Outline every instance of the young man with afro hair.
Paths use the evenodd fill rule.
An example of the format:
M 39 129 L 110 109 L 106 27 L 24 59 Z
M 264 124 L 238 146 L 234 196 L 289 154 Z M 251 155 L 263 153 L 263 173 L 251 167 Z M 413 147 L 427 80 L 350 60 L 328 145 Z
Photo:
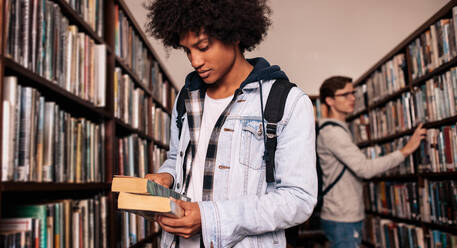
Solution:
M 160 216 L 156 219 L 162 228 L 161 247 L 286 247 L 285 229 L 304 222 L 311 214 L 316 203 L 317 183 L 315 164 L 315 141 L 313 107 L 308 97 L 297 86 L 291 89 L 285 102 L 283 118 L 276 125 L 277 144 L 274 159 L 274 179 L 267 183 L 265 155 L 265 123 L 263 108 L 275 80 L 288 80 L 286 74 L 276 65 L 272 66 L 263 58 L 246 59 L 243 52 L 253 50 L 262 40 L 271 24 L 269 18 L 270 10 L 265 0 L 151 0 L 145 6 L 148 11 L 147 31 L 150 35 L 161 40 L 165 46 L 184 50 L 194 70 L 185 78 L 185 85 L 179 94 L 184 94 L 185 113 L 179 121 L 176 101 L 172 113 L 170 147 L 167 159 L 156 174 L 147 174 L 147 178 L 185 194 L 191 198 L 192 202 L 176 201 L 185 211 L 184 217 L 176 218 Z M 178 122 L 182 122 L 182 128 L 178 127 Z

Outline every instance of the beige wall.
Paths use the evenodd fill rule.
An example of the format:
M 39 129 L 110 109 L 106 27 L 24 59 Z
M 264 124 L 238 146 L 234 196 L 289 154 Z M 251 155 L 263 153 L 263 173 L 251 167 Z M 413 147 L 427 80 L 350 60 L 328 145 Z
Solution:
M 307 94 L 318 94 L 319 87 L 323 80 L 331 75 L 338 74 L 350 76 L 356 79 L 372 66 L 448 2 L 444 0 L 296 0 L 269 0 L 273 12 L 272 16 L 273 24 L 264 42 L 254 51 L 246 54 L 246 57 L 263 56 L 273 64 L 279 64 L 289 76 L 290 80 L 297 83 Z M 152 45 L 158 54 L 177 86 L 181 87 L 186 74 L 192 70 L 184 54 L 180 51 L 165 51 L 160 42 L 150 39 Z M 143 25 L 146 19 L 146 12 L 142 7 L 143 0 L 126 0 L 127 5 L 137 18 L 138 24 Z

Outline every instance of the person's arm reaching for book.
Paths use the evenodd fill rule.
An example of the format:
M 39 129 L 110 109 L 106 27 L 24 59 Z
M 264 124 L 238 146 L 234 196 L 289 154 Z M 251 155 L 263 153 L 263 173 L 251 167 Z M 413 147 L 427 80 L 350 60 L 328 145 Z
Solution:
M 323 129 L 318 136 L 322 135 L 323 143 L 339 161 L 343 163 L 353 172 L 359 177 L 367 179 L 380 174 L 398 165 L 419 146 L 421 140 L 425 137 L 426 132 L 421 123 L 417 128 L 407 144 L 400 150 L 395 151 L 391 153 L 378 158 L 372 159 L 367 158 L 365 154 L 354 144 L 349 134 L 341 128 L 336 127 L 327 130 Z

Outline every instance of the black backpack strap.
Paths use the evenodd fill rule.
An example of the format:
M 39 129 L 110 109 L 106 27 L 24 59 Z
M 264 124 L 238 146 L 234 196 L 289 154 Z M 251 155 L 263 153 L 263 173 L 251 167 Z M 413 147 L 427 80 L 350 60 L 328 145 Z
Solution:
M 323 198 L 336 184 L 342 177 L 348 166 L 341 161 L 339 162 L 344 166 L 343 170 L 339 173 L 337 177 L 327 188 L 322 191 L 321 198 Z M 330 125 L 332 126 L 336 126 L 340 127 L 344 130 L 346 131 L 346 129 L 340 124 L 336 122 L 332 121 L 327 121 L 316 129 L 316 138 L 319 133 L 319 131 L 325 127 Z M 319 170 L 322 171 L 322 168 L 320 167 L 320 163 L 317 163 L 318 167 Z
M 181 90 L 178 95 L 176 106 L 177 111 L 177 115 L 176 124 L 179 130 L 178 139 L 180 138 L 182 129 L 183 121 L 182 119 L 184 115 L 186 112 L 185 102 L 185 98 L 188 93 L 187 87 L 186 89 L 185 86 L 181 89 Z
M 266 133 L 265 152 L 264 157 L 266 164 L 266 180 L 268 184 L 274 182 L 275 160 L 275 154 L 277 143 L 277 123 L 282 119 L 284 112 L 285 104 L 289 93 L 292 88 L 296 86 L 296 85 L 286 80 L 282 79 L 277 79 L 273 84 L 268 97 L 267 102 L 265 106 L 264 116 L 266 121 Z

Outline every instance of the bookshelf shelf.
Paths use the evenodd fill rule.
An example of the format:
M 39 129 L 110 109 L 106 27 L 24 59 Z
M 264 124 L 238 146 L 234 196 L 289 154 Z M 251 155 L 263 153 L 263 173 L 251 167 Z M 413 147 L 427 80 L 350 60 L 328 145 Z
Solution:
M 104 236 L 108 241 L 104 247 L 118 247 L 123 239 L 119 234 L 122 227 L 121 223 L 117 223 L 116 199 L 110 192 L 112 175 L 116 170 L 116 161 L 118 150 L 116 146 L 118 139 L 134 134 L 143 140 L 143 147 L 147 161 L 145 173 L 152 173 L 153 167 L 162 157 L 169 146 L 157 141 L 143 130 L 152 131 L 151 102 L 170 116 L 172 108 L 167 108 L 168 102 L 163 104 L 153 98 L 153 93 L 163 97 L 169 101 L 175 97 L 177 89 L 147 38 L 123 0 L 104 0 L 102 5 L 103 11 L 102 33 L 92 23 L 79 14 L 88 10 L 87 7 L 92 5 L 73 7 L 65 0 L 38 1 L 53 10 L 46 12 L 47 16 L 39 16 L 56 25 L 67 23 L 60 23 L 60 16 L 65 17 L 70 25 L 75 25 L 80 33 L 84 33 L 84 39 L 89 38 L 93 43 L 105 45 L 106 52 L 105 99 L 105 107 L 98 107 L 90 101 L 85 100 L 77 94 L 66 90 L 53 81 L 43 77 L 10 58 L 3 55 L 5 47 L 13 47 L 15 53 L 22 53 L 25 48 L 12 40 L 4 40 L 5 34 L 5 24 L 10 23 L 9 30 L 19 30 L 23 27 L 26 19 L 31 22 L 35 1 L 25 0 L 30 6 L 30 12 L 23 12 L 24 18 L 19 25 L 15 22 L 4 22 L 4 1 L 0 1 L 0 47 L 0 96 L 5 86 L 13 84 L 5 84 L 4 76 L 15 76 L 19 85 L 34 88 L 48 101 L 55 102 L 60 107 L 56 110 L 62 110 L 73 117 L 87 119 L 93 126 L 82 124 L 87 122 L 77 122 L 75 129 L 71 125 L 69 130 L 76 130 L 64 135 L 66 142 L 74 142 L 70 145 L 87 148 L 84 152 L 102 151 L 97 161 L 104 165 L 102 170 L 104 182 L 90 183 L 23 182 L 0 182 L 0 219 L 9 215 L 1 209 L 16 200 L 18 194 L 23 195 L 21 202 L 32 203 L 36 200 L 47 199 L 51 200 L 70 199 L 93 199 L 100 196 L 99 203 L 103 201 L 107 225 L 104 231 Z M 114 76 L 116 67 L 120 68 L 122 74 L 127 74 L 132 79 L 134 87 L 141 89 L 144 93 L 144 105 L 142 110 L 146 115 L 148 126 L 141 130 L 132 126 L 115 117 L 114 111 L 115 107 Z M 149 62 L 143 68 L 148 81 L 138 75 L 135 70 L 129 67 L 123 58 L 116 56 L 115 51 L 115 34 L 116 3 L 126 16 L 126 20 L 138 36 L 145 49 L 144 54 Z M 150 73 L 162 73 L 161 77 L 168 82 L 168 85 L 157 84 L 157 92 L 152 91 L 152 79 L 159 76 Z M 142 247 L 148 243 L 154 242 L 158 238 L 158 234 L 152 234 L 132 247 Z M 11 120 L 11 114 L 5 114 L 0 109 L 0 127 L 5 127 L 4 120 Z M 70 153 L 76 161 L 86 159 L 87 154 L 77 153 Z M 30 135 L 29 149 L 37 149 L 31 145 L 36 143 L 38 135 Z M 26 34 L 28 39 L 33 41 L 38 34 L 33 33 L 19 32 L 19 36 Z M 45 66 L 55 66 L 57 72 L 62 62 L 56 60 Z M 100 136 L 90 134 L 89 128 L 99 128 Z M 8 1 L 17 9 L 21 8 L 22 2 L 14 1 Z M 34 151 L 29 154 L 31 160 L 40 155 Z M 90 9 L 87 14 L 94 16 L 101 16 Z M 37 130 L 38 122 L 33 121 L 30 125 L 34 125 L 32 130 Z M 45 44 L 47 49 L 55 49 L 54 44 Z M 97 81 L 104 75 L 92 74 Z M 61 140 L 56 138 L 47 143 L 54 144 Z M 77 73 L 83 65 L 75 63 Z M 128 44 L 123 45 L 133 46 L 130 40 L 126 39 Z M 52 152 L 58 152 L 57 147 L 52 147 Z M 94 142 L 95 146 L 86 146 L 90 142 Z M 79 50 L 79 55 L 89 50 Z M 72 43 L 81 39 L 76 36 Z M 9 144 L 20 144 L 9 140 Z M 33 112 L 37 119 L 42 117 Z M 90 4 L 95 4 L 95 1 L 86 1 Z M 138 173 L 143 173 L 134 170 L 133 174 Z M 7 97 L 3 101 L 12 100 Z M 55 5 L 60 11 L 54 10 Z M 54 31 L 52 26 L 48 30 Z M 67 143 L 66 148 L 71 149 Z
M 54 100 L 61 105 L 62 109 L 64 109 L 68 112 L 80 116 L 88 117 L 93 120 L 105 119 L 109 119 L 112 115 L 107 112 L 104 108 L 97 107 L 90 102 L 83 99 L 64 89 L 55 83 L 52 82 L 25 68 L 11 59 L 2 56 L 3 63 L 5 68 L 5 75 L 9 74 L 18 76 L 19 80 L 21 84 L 33 87 L 38 89 L 51 100 Z M 78 109 L 74 107 L 78 105 Z
M 452 180 L 457 178 L 457 172 L 453 171 L 454 172 L 438 172 L 434 173 L 430 172 L 424 173 L 418 173 L 419 176 L 430 179 L 430 180 L 439 179 L 448 180 Z
M 369 141 L 365 141 L 357 143 L 357 147 L 358 146 L 361 148 L 363 148 L 371 145 L 371 141 L 367 140 Z
M 25 191 L 34 191 L 32 192 L 41 191 L 104 191 L 110 189 L 110 185 L 105 183 L 63 183 L 33 182 L 2 182 L 1 187 L 1 191 L 10 191 L 14 192 Z
M 448 62 L 436 68 L 431 72 L 416 79 L 412 81 L 412 86 L 418 86 L 424 83 L 428 80 L 432 78 L 445 72 L 451 68 L 457 65 L 457 57 L 454 58 Z
M 68 18 L 71 24 L 77 25 L 79 29 L 81 29 L 93 39 L 98 44 L 104 44 L 103 38 L 99 36 L 90 26 L 86 21 L 84 21 L 82 17 L 74 10 L 72 8 L 69 4 L 63 0 L 54 0 L 59 6 L 62 12 L 62 14 Z
M 141 81 L 137 75 L 128 65 L 124 63 L 122 58 L 121 58 L 116 55 L 115 57 L 115 61 L 117 65 L 121 67 L 124 71 L 125 72 L 131 77 L 134 82 L 136 86 L 140 87 L 148 96 L 151 96 L 152 94 L 151 90 L 144 85 Z
M 401 96 L 401 94 L 405 93 L 405 92 L 409 91 L 410 88 L 408 87 L 402 87 L 401 89 L 374 103 L 373 105 L 369 106 L 369 109 L 372 109 L 383 106 L 385 104 L 388 102 L 393 100 Z
M 457 234 L 457 226 L 455 225 L 448 225 L 432 223 L 422 221 L 418 220 L 413 220 L 402 218 L 396 217 L 389 214 L 385 214 L 369 211 L 367 211 L 367 214 L 378 216 L 382 218 L 394 220 L 394 221 L 408 224 L 418 226 L 424 226 L 430 229 L 433 229 L 442 231 L 454 234 Z
M 388 73 L 383 70 L 392 64 L 385 64 L 399 54 L 404 54 L 404 60 L 406 67 L 400 66 L 404 73 L 407 86 L 366 107 L 367 113 L 375 113 L 370 118 L 370 125 L 374 118 L 377 123 L 382 122 L 384 117 L 390 121 L 394 118 L 413 120 L 412 112 L 418 118 L 422 117 L 418 111 L 424 111 L 418 106 L 427 104 L 428 108 L 433 109 L 440 104 L 456 104 L 451 92 L 455 92 L 454 75 L 445 78 L 440 76 L 457 66 L 457 60 L 455 44 L 455 30 L 453 26 L 457 20 L 457 0 L 451 0 L 442 8 L 399 44 L 371 67 L 354 82 L 354 87 L 359 87 L 365 84 L 370 80 L 377 86 L 385 82 L 372 76 L 375 72 Z M 455 206 L 447 204 L 448 209 L 438 211 L 434 206 L 441 206 L 445 200 L 455 197 L 456 170 L 446 172 L 424 172 L 402 175 L 385 175 L 365 180 L 367 184 L 365 188 L 370 193 L 377 192 L 384 197 L 390 197 L 394 194 L 416 194 L 418 202 L 413 202 L 409 196 L 402 204 L 418 204 L 420 213 L 427 213 L 438 218 L 442 216 L 455 219 Z M 457 225 L 430 223 L 420 220 L 414 220 L 396 217 L 392 215 L 366 211 L 367 214 L 378 218 L 368 218 L 366 228 L 372 232 L 364 240 L 364 244 L 369 247 L 374 247 L 374 243 L 379 241 L 374 232 L 380 231 L 392 238 L 401 238 L 402 233 L 395 233 L 402 229 L 390 224 L 401 223 L 410 224 L 423 232 L 424 242 L 432 235 L 439 234 L 451 238 L 447 235 L 457 235 Z M 439 153 L 440 161 L 455 161 L 454 154 L 449 155 L 448 146 L 452 148 L 455 144 L 454 136 L 450 136 L 448 131 L 453 129 L 442 129 L 443 126 L 454 126 L 457 121 L 457 116 L 451 116 L 444 119 L 424 122 L 424 128 L 437 130 L 428 130 L 426 146 L 420 146 L 421 151 L 409 157 L 415 163 L 414 167 L 418 169 L 417 161 L 424 161 L 424 154 L 430 155 Z M 392 142 L 401 137 L 413 134 L 417 123 L 410 129 L 396 132 L 385 137 L 373 139 L 356 144 L 360 147 L 383 145 L 383 148 L 394 147 L 400 143 Z M 402 100 L 401 107 L 395 103 L 391 112 L 379 113 L 374 111 L 383 111 L 379 108 L 398 99 Z M 411 78 L 415 70 L 427 68 L 432 65 L 436 68 L 432 71 L 415 79 Z M 367 193 L 364 200 L 370 204 L 379 204 L 379 198 L 373 199 Z M 433 84 L 424 90 L 416 91 L 416 87 L 424 86 L 429 80 L 433 80 Z M 355 113 L 347 118 L 347 122 L 354 122 L 362 113 Z M 449 115 L 453 111 L 446 107 L 444 111 L 433 113 L 439 115 Z M 404 101 L 409 101 L 409 107 L 416 111 L 410 111 L 403 106 Z M 448 33 L 444 35 L 436 33 L 446 29 L 453 29 Z M 403 96 L 405 92 L 410 92 L 409 98 Z M 436 134 L 438 141 L 432 140 Z M 420 61 L 414 56 L 421 56 Z M 391 221 L 382 221 L 378 219 L 386 219 Z M 401 205 L 402 209 L 409 207 Z M 385 194 L 378 192 L 384 190 Z M 399 111 L 403 107 L 404 112 Z M 390 229 L 384 232 L 384 228 Z M 452 166 L 456 168 L 457 163 Z M 401 188 L 403 193 L 399 193 Z M 427 210 L 429 206 L 432 210 Z M 445 48 L 447 44 L 449 49 Z
M 154 104 L 156 104 L 156 106 L 160 107 L 162 110 L 171 115 L 171 111 L 172 113 L 171 109 L 165 107 L 161 102 L 157 100 L 153 97 L 152 99 L 153 99 Z
M 115 118 L 116 127 L 118 128 L 119 134 L 124 134 L 128 135 L 134 133 L 138 135 L 140 137 L 149 141 L 152 141 L 153 139 L 151 136 L 147 135 L 142 131 L 131 126 L 132 125 L 127 124 L 120 119 L 119 118 Z
M 348 116 L 347 120 L 348 122 L 353 120 L 362 115 L 367 114 L 368 114 L 368 108 L 365 108 L 365 109 L 356 113 L 352 114 L 349 116 Z
M 132 248 L 139 248 L 144 247 L 145 244 L 150 243 L 155 239 L 157 235 L 155 234 L 150 234 L 149 236 L 142 240 L 141 240 L 135 244 L 129 247 Z

